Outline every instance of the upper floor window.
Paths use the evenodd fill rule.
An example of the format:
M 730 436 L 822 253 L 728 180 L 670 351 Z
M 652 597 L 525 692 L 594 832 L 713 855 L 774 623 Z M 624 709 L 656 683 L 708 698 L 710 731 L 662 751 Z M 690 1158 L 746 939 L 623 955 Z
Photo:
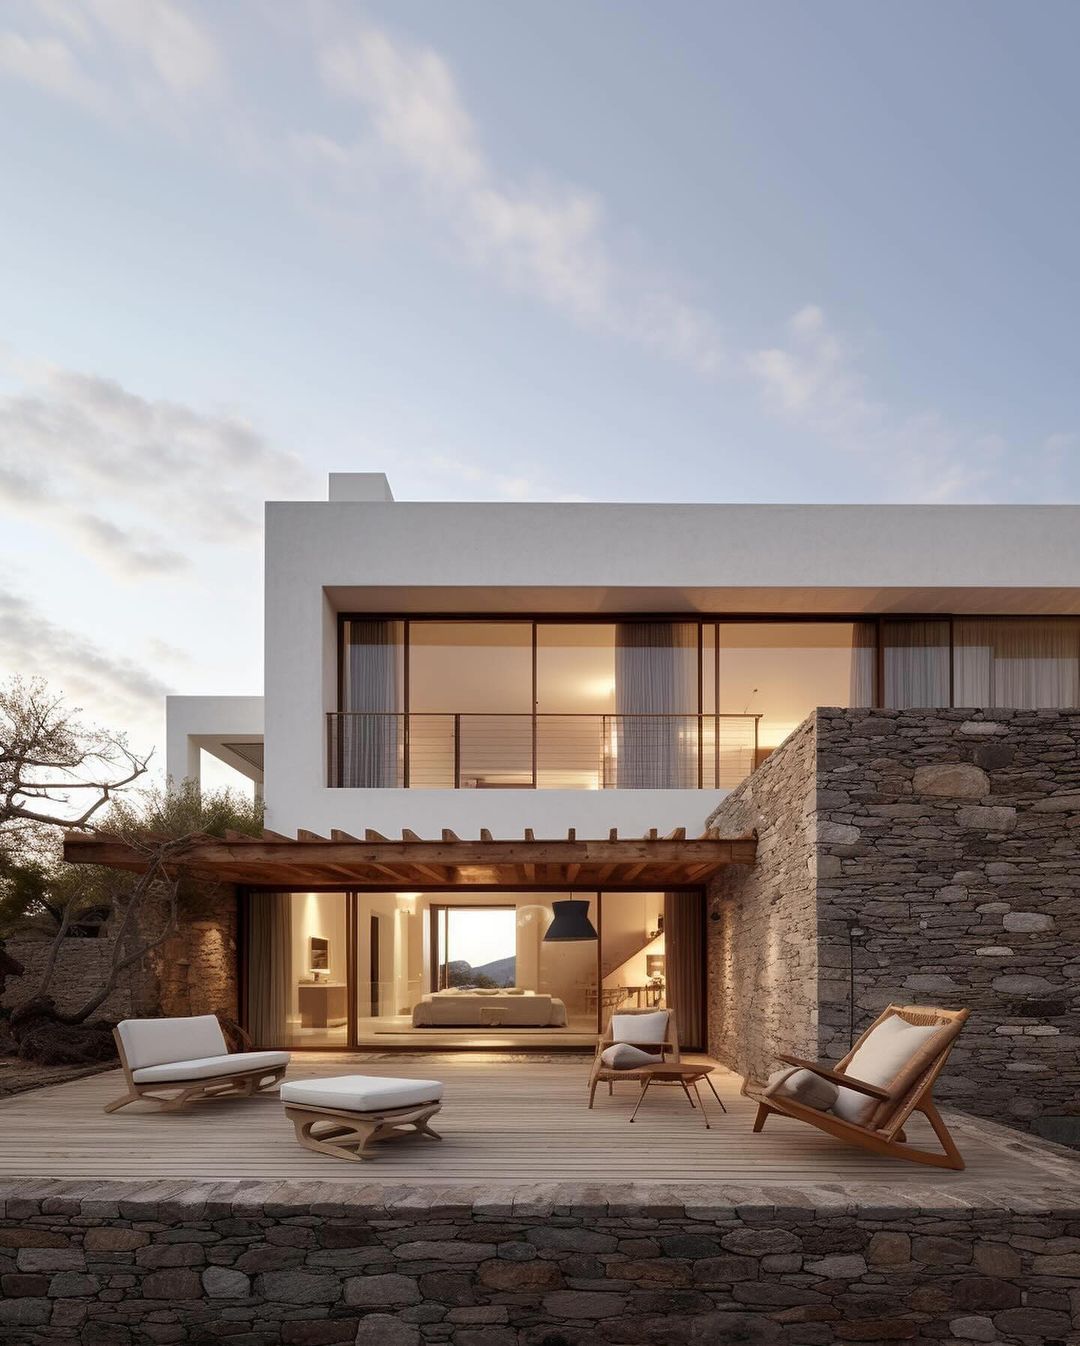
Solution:
M 331 784 L 449 788 L 690 788 L 736 785 L 817 706 L 941 707 L 956 706 L 1062 707 L 1080 705 L 1080 618 L 999 618 L 897 617 L 800 621 L 625 618 L 612 621 L 537 619 L 406 619 L 348 616 L 341 622 L 340 711 L 328 720 L 328 759 Z

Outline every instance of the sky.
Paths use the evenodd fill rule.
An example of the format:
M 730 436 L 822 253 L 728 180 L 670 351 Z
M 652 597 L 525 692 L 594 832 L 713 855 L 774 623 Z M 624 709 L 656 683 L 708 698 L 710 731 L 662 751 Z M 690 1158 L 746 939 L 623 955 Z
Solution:
M 284 0 L 3 0 L 0 28 L 0 674 L 43 675 L 91 718 L 160 751 L 164 694 L 261 691 L 261 502 L 324 497 L 328 470 L 386 471 L 398 499 L 786 501 L 1074 501 L 1080 498 L 1077 313 L 1080 308 L 1080 86 L 1074 76 L 1080 7 L 1052 0 L 1034 6 L 985 0 L 727 2 L 412 0 L 407 4 Z

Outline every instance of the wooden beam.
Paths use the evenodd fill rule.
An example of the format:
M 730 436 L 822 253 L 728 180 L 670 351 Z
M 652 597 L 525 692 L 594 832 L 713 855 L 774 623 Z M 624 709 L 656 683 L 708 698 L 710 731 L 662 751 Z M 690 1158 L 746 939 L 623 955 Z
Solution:
M 459 843 L 460 839 L 451 829 L 443 828 L 441 835 L 444 844 L 452 844 Z
M 420 836 L 410 829 L 406 828 L 402 828 L 402 840 L 405 842 L 419 843 L 423 840 Z
M 340 829 L 332 829 L 330 834 L 332 842 L 345 842 L 360 843 L 360 839 L 354 835 Z
M 526 843 L 533 843 L 535 840 L 534 831 L 530 828 L 524 828 L 524 839 Z
M 576 841 L 576 828 L 570 827 L 568 829 L 567 838 L 568 842 L 572 843 Z
M 373 829 L 367 828 L 365 831 L 365 841 L 368 843 L 389 843 L 390 839 Z
M 618 831 L 617 827 L 612 827 L 609 832 L 609 836 L 608 838 L 609 842 L 613 843 L 618 841 Z
M 683 841 L 686 837 L 686 827 L 676 827 L 666 836 L 665 840 L 672 841 Z
M 330 839 L 315 832 L 304 829 L 297 829 L 297 841 L 305 844 L 326 842 Z
M 490 843 L 493 839 L 492 834 L 490 830 L 486 828 L 480 828 L 480 838 L 483 843 Z

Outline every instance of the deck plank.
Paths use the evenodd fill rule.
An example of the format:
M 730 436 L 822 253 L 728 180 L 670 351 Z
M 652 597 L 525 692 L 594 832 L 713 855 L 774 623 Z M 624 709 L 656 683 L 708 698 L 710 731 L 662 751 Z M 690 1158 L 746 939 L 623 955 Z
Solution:
M 710 1131 L 676 1088 L 652 1089 L 632 1127 L 628 1122 L 637 1087 L 625 1082 L 611 1098 L 601 1088 L 592 1112 L 585 1107 L 588 1062 L 581 1058 L 546 1060 L 476 1058 L 461 1054 L 368 1058 L 322 1052 L 295 1057 L 288 1075 L 294 1079 L 349 1073 L 439 1079 L 445 1083 L 444 1107 L 434 1123 L 445 1138 L 440 1144 L 419 1140 L 381 1147 L 372 1162 L 350 1164 L 306 1151 L 296 1144 L 276 1095 L 201 1103 L 180 1114 L 161 1114 L 143 1102 L 106 1116 L 102 1106 L 123 1091 L 118 1071 L 22 1094 L 0 1102 L 0 1179 L 255 1181 L 329 1181 L 337 1183 L 422 1185 L 617 1181 L 709 1185 L 839 1185 L 844 1192 L 861 1183 L 896 1190 L 931 1183 L 943 1193 L 998 1187 L 1045 1189 L 1080 1176 L 1080 1159 L 988 1123 L 954 1114 L 949 1120 L 969 1167 L 957 1174 L 868 1155 L 785 1118 L 773 1117 L 762 1134 L 751 1133 L 755 1104 L 739 1094 L 739 1077 L 719 1070 L 713 1078 L 729 1110 L 725 1117 L 707 1094 Z M 926 1141 L 930 1132 L 918 1118 L 911 1139 Z

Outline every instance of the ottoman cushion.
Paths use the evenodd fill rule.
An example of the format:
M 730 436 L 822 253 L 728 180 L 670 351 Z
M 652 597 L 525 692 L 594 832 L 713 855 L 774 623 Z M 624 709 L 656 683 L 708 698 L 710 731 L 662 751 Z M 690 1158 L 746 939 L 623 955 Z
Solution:
M 351 1075 L 339 1077 L 290 1082 L 281 1086 L 280 1097 L 284 1103 L 359 1112 L 381 1112 L 441 1100 L 443 1085 L 437 1081 Z

